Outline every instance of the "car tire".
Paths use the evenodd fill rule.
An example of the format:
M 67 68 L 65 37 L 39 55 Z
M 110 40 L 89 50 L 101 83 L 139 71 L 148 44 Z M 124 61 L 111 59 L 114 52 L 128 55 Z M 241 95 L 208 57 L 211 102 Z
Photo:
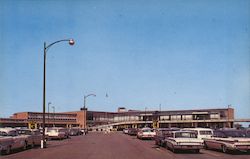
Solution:
M 33 142 L 32 141 L 31 148 L 34 148 L 35 147 L 35 143 Z
M 204 143 L 204 149 L 208 150 L 209 149 L 205 141 Z
M 224 145 L 222 145 L 222 151 L 223 153 L 227 153 L 228 151 L 226 146 Z
M 171 145 L 171 149 L 174 154 L 176 151 L 172 143 Z
M 159 142 L 155 140 L 155 145 L 160 145 L 157 143 Z
M 11 153 L 12 149 L 11 151 L 11 146 L 8 146 L 4 153 L 5 154 L 7 155 Z
M 23 150 L 26 150 L 27 148 L 27 142 L 25 141 L 23 148 Z
M 200 153 L 200 149 L 195 149 L 197 150 L 194 150 L 195 153 Z
M 165 142 L 161 144 L 163 146 L 161 147 L 166 147 L 166 143 Z
M 8 146 L 6 150 L 2 151 L 0 151 L 0 155 L 9 155 L 11 152 L 11 146 Z
M 171 149 L 169 147 L 166 143 L 166 147 L 169 151 Z

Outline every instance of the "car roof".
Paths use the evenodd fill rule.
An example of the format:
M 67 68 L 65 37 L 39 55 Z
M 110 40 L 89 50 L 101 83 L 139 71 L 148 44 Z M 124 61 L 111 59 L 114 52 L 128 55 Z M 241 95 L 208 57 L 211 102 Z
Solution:
M 212 129 L 208 128 L 183 128 L 183 130 L 205 130 L 212 131 Z
M 146 127 L 145 127 L 140 130 L 145 130 L 150 129 L 152 128 Z
M 0 131 L 8 132 L 17 130 L 13 128 L 11 128 L 7 127 L 9 128 L 0 128 Z
M 188 130 L 181 130 L 179 131 L 173 131 L 173 133 L 177 133 L 182 132 L 180 133 L 184 132 L 189 133 L 194 133 L 194 131 Z
M 180 130 L 180 128 L 159 128 L 156 130 Z

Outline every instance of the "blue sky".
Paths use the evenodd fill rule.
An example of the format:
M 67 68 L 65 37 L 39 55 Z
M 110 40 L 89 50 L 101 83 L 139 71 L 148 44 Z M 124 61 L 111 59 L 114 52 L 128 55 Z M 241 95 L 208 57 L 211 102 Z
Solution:
M 250 20 L 250 1 L 246 0 L 174 0 L 170 1 L 164 0 L 153 1 L 139 0 L 135 1 L 131 0 L 124 1 L 120 0 L 69 1 L 43 0 L 0 0 L 0 7 L 1 45 L 0 56 L 0 117 L 7 117 L 16 112 L 31 111 L 42 111 L 43 46 L 44 41 L 48 44 L 61 39 L 74 38 L 76 42 L 74 46 L 70 46 L 65 43 L 59 43 L 50 48 L 47 55 L 47 94 L 46 102 L 52 102 L 58 112 L 79 110 L 83 105 L 83 96 L 93 92 L 96 96 L 87 98 L 87 106 L 90 110 L 111 111 L 116 111 L 118 106 L 123 106 L 129 109 L 152 110 L 158 109 L 161 103 L 161 110 L 168 110 L 214 108 L 226 108 L 230 103 L 235 109 L 237 118 L 250 118 L 250 34 L 249 30 Z

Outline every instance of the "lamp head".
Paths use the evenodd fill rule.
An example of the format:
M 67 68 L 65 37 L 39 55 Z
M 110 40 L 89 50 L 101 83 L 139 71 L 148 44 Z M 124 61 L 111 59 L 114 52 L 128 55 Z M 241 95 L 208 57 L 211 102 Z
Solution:
M 74 45 L 75 43 L 76 42 L 72 39 L 70 39 L 69 42 L 70 45 Z

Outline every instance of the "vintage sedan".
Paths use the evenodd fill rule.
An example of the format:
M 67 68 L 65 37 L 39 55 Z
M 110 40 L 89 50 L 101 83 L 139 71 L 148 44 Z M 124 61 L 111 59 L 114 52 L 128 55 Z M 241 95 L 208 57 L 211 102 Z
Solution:
M 13 143 L 14 142 L 12 137 L 8 136 L 6 132 L 0 131 L 0 154 L 9 154 L 11 151 L 11 147 Z
M 39 130 L 23 129 L 17 129 L 18 135 L 22 135 L 26 138 L 27 144 L 28 146 L 33 147 L 37 145 L 40 145 L 41 143 L 42 136 Z
M 175 131 L 179 131 L 181 129 L 179 128 L 158 128 L 160 129 L 156 129 L 156 134 L 154 138 L 155 140 L 155 144 L 161 146 L 165 147 L 166 146 L 165 143 L 165 139 L 169 137 L 173 137 L 171 136 L 172 134 L 171 132 Z
M 165 139 L 166 147 L 174 152 L 176 152 L 176 150 L 192 150 L 196 152 L 197 153 L 199 153 L 200 149 L 203 148 L 203 140 L 197 138 L 197 133 L 196 133 L 192 131 L 174 131 L 171 136 L 173 136 Z
M 128 135 L 132 136 L 136 136 L 138 131 L 138 129 L 136 128 L 129 128 L 128 131 Z
M 250 151 L 250 137 L 248 136 L 247 135 L 245 131 L 239 130 L 217 130 L 213 132 L 215 133 L 214 134 L 211 139 L 205 139 L 204 142 L 204 147 L 207 149 L 215 149 L 220 150 L 225 153 L 227 152 L 234 151 L 240 151 L 245 152 Z
M 68 130 L 64 128 L 53 127 L 51 128 L 47 128 L 45 132 L 46 135 L 48 135 L 49 139 L 58 139 L 62 140 L 63 139 L 68 138 L 69 132 L 68 134 Z
M 82 132 L 80 128 L 70 128 L 69 131 L 69 135 L 72 136 L 82 135 Z
M 123 129 L 123 133 L 126 134 L 128 134 L 128 128 L 124 128 L 126 129 Z
M 17 149 L 21 149 L 21 147 L 24 151 L 27 147 L 27 141 L 25 137 L 23 136 L 19 136 L 16 130 L 17 129 L 9 128 L 0 128 L 1 136 L 0 142 L 1 152 L 8 154 L 11 153 L 12 150 Z
M 147 127 L 145 128 L 139 129 L 137 133 L 137 138 L 140 139 L 153 139 L 154 138 L 156 133 L 155 132 L 153 129 Z

